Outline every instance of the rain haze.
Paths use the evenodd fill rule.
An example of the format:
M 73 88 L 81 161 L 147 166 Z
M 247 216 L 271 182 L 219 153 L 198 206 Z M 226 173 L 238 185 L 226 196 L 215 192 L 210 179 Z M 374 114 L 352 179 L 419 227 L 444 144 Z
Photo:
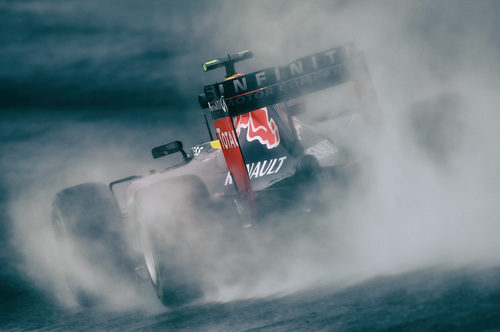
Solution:
M 497 145 L 499 140 L 500 40 L 499 4 L 494 1 L 310 1 L 194 1 L 183 3 L 171 1 L 0 1 L 0 256 L 0 329 L 94 329 L 279 330 L 454 329 L 477 330 L 499 328 L 500 260 L 500 156 Z M 78 248 L 76 243 L 61 244 L 52 228 L 51 211 L 54 194 L 65 188 L 88 182 L 109 182 L 132 175 L 148 175 L 151 169 L 161 170 L 182 160 L 178 155 L 152 160 L 151 148 L 178 139 L 187 147 L 210 140 L 197 99 L 204 85 L 222 80 L 222 69 L 203 73 L 202 62 L 250 48 L 255 57 L 236 65 L 239 72 L 248 73 L 273 66 L 284 65 L 299 58 L 351 42 L 364 52 L 383 117 L 375 139 L 363 140 L 364 131 L 339 118 L 355 104 L 350 84 L 306 96 L 307 113 L 298 116 L 317 125 L 336 142 L 361 146 L 363 157 L 357 162 L 361 175 L 346 191 L 327 190 L 311 195 L 311 199 L 331 202 L 326 212 L 310 218 L 297 218 L 286 211 L 273 217 L 272 227 L 256 228 L 252 237 L 231 238 L 237 216 L 224 216 L 227 220 L 202 227 L 185 223 L 182 229 L 154 229 L 168 242 L 178 231 L 187 236 L 177 258 L 201 285 L 204 295 L 191 305 L 179 308 L 162 307 L 149 281 L 140 285 L 116 271 L 93 270 L 76 256 L 69 267 L 85 284 L 105 289 L 103 303 L 88 309 L 78 305 L 68 288 L 65 273 L 67 245 Z M 166 212 L 161 202 L 150 197 L 145 204 L 145 218 L 162 218 L 162 214 L 183 216 L 190 206 L 179 205 Z M 117 195 L 121 196 L 126 185 L 120 185 Z M 215 221 L 224 217 L 208 214 Z M 134 239 L 127 250 L 134 251 Z

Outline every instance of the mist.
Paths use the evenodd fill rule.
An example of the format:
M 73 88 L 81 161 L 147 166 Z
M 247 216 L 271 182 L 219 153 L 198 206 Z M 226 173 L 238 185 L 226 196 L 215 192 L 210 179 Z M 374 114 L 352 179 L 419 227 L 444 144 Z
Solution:
M 180 4 L 155 2 L 139 6 L 132 2 L 68 4 L 29 2 L 8 9 L 42 18 L 34 28 L 47 25 L 44 20 L 56 17 L 61 27 L 22 42 L 14 41 L 2 54 L 2 63 L 24 64 L 25 70 L 0 70 L 8 84 L 0 86 L 6 111 L 1 124 L 4 155 L 1 164 L 9 194 L 9 211 L 12 222 L 12 245 L 20 257 L 17 267 L 22 276 L 66 307 L 74 305 L 61 272 L 61 251 L 51 228 L 50 209 L 53 195 L 61 189 L 84 182 L 106 182 L 134 174 L 143 175 L 153 168 L 161 169 L 174 161 L 150 159 L 150 148 L 180 138 L 188 145 L 208 140 L 195 98 L 205 84 L 220 79 L 221 73 L 202 73 L 201 62 L 249 48 L 255 53 L 252 60 L 236 65 L 239 71 L 249 73 L 265 67 L 283 65 L 294 59 L 352 41 L 365 54 L 384 119 L 377 138 L 364 151 L 365 158 L 360 163 L 363 176 L 345 192 L 325 191 L 318 199 L 332 202 L 330 211 L 311 220 L 296 220 L 285 212 L 275 227 L 252 230 L 253 236 L 241 235 L 241 241 L 228 240 L 227 230 L 221 226 L 189 229 L 202 263 L 196 273 L 201 275 L 206 301 L 222 301 L 284 294 L 325 284 L 341 287 L 382 275 L 392 275 L 429 268 L 446 269 L 499 265 L 500 259 L 500 206 L 500 187 L 498 143 L 500 51 L 497 35 L 499 24 L 495 16 L 499 6 L 493 2 L 470 3 L 458 1 L 452 3 L 383 1 L 249 2 L 242 1 Z M 156 308 L 152 300 L 130 285 L 116 289 L 109 287 L 107 297 L 116 309 L 124 302 Z M 321 108 L 321 120 L 336 112 L 326 96 L 308 106 L 309 114 Z M 332 127 L 331 138 L 346 140 L 361 130 Z M 54 41 L 41 51 L 42 57 L 25 56 L 42 43 L 37 38 Z M 91 283 L 93 277 L 83 264 L 75 264 Z M 18 94 L 7 94 L 13 82 L 21 82 Z

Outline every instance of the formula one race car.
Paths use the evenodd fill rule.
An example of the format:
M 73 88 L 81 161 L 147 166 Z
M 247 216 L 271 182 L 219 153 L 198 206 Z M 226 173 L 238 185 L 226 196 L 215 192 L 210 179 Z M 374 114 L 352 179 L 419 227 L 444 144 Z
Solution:
M 134 279 L 143 272 L 151 282 L 160 301 L 167 306 L 186 304 L 203 295 L 198 267 L 210 263 L 200 260 L 200 251 L 211 250 L 193 245 L 203 237 L 209 237 L 213 229 L 220 229 L 213 221 L 222 221 L 223 226 L 237 231 L 261 227 L 272 214 L 284 209 L 297 211 L 296 216 L 307 218 L 307 214 L 321 208 L 316 200 L 307 198 L 315 187 L 321 184 L 339 185 L 354 164 L 351 152 L 298 119 L 298 115 L 305 111 L 305 105 L 298 97 L 350 82 L 358 101 L 356 115 L 368 124 L 377 122 L 378 106 L 363 54 L 350 44 L 301 58 L 285 66 L 268 68 L 248 74 L 237 74 L 234 63 L 250 58 L 252 54 L 249 50 L 203 63 L 205 72 L 224 66 L 227 74 L 223 81 L 205 86 L 203 93 L 198 96 L 199 104 L 211 120 L 206 122 L 211 138 L 214 130 L 217 138 L 185 150 L 180 140 L 152 148 L 153 159 L 179 152 L 183 160 L 180 164 L 145 176 L 132 176 L 106 184 L 86 183 L 65 189 L 57 193 L 53 202 L 53 223 L 57 236 L 65 246 L 66 281 L 80 305 L 90 305 L 99 299 L 100 292 L 107 286 L 103 280 L 115 280 L 113 276 L 129 276 Z M 119 205 L 113 191 L 118 184 L 126 184 L 125 197 Z M 82 262 L 92 270 L 91 283 L 75 265 L 75 261 Z

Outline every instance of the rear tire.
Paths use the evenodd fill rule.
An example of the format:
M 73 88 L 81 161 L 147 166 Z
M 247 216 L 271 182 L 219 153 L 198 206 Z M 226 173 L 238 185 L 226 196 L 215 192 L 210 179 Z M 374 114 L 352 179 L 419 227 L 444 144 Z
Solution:
M 56 236 L 62 245 L 64 272 L 68 286 L 76 301 L 83 306 L 91 306 L 98 303 L 102 300 L 102 292 L 106 287 L 103 278 L 113 278 L 118 275 L 132 272 L 130 260 L 127 256 L 127 248 L 123 235 L 123 228 L 121 212 L 114 197 L 106 185 L 101 183 L 86 183 L 62 190 L 55 195 L 52 207 L 52 220 Z

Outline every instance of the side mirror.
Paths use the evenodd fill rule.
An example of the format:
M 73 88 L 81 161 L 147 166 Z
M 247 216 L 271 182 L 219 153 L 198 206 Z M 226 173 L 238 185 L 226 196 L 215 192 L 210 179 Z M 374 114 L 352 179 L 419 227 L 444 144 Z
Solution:
M 198 95 L 198 101 L 201 108 L 204 109 L 208 108 L 208 100 L 205 94 L 202 94 Z
M 156 147 L 152 149 L 152 155 L 154 159 L 156 159 L 167 155 L 172 154 L 179 152 L 181 152 L 185 160 L 187 157 L 186 153 L 183 149 L 183 146 L 181 141 L 175 141 Z

